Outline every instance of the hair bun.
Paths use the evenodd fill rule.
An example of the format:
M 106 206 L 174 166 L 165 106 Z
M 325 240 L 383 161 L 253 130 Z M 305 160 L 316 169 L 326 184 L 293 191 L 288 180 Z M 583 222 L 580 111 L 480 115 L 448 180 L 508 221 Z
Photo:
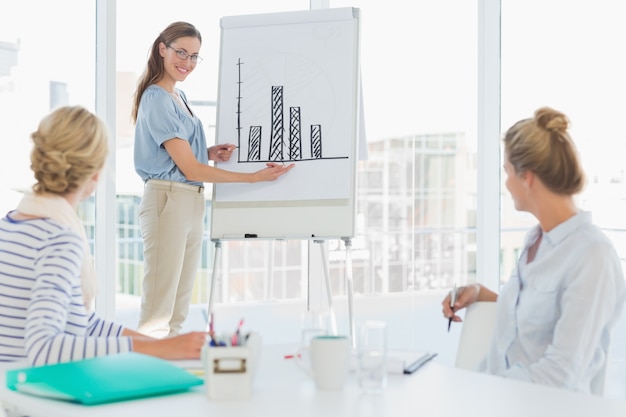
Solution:
M 569 121 L 565 114 L 548 107 L 542 107 L 535 112 L 535 118 L 536 122 L 539 127 L 549 131 L 558 133 L 562 134 L 566 132 L 569 125 Z
M 66 106 L 58 108 L 42 119 L 36 131 L 31 134 L 33 145 L 31 152 L 31 168 L 36 180 L 32 190 L 36 192 L 49 192 L 64 195 L 75 191 L 95 173 L 103 167 L 108 151 L 108 137 L 105 124 L 94 114 L 80 106 Z

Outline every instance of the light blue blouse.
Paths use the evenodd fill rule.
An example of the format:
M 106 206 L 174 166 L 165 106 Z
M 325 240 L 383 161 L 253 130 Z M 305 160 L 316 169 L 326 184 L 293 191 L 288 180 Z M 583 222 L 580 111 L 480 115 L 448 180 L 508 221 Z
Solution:
M 135 129 L 134 158 L 135 169 L 144 182 L 150 179 L 157 179 L 173 181 L 202 186 L 202 182 L 189 181 L 175 164 L 163 145 L 164 142 L 176 137 L 188 141 L 195 156 L 200 163 L 208 164 L 208 154 L 205 135 L 202 123 L 197 116 L 189 114 L 166 90 L 156 85 L 150 85 L 144 92 L 140 101 Z M 181 90 L 176 90 L 186 103 L 186 97 Z
M 591 213 L 581 212 L 543 235 L 536 257 L 531 263 L 527 263 L 528 248 L 538 239 L 542 232 L 538 225 L 526 237 L 525 248 L 514 271 L 498 297 L 498 315 L 494 338 L 484 361 L 479 365 L 480 369 L 496 375 L 589 393 L 591 382 L 601 369 L 608 353 L 611 329 L 619 318 L 626 296 L 624 278 L 619 259 L 611 242 L 591 221 Z

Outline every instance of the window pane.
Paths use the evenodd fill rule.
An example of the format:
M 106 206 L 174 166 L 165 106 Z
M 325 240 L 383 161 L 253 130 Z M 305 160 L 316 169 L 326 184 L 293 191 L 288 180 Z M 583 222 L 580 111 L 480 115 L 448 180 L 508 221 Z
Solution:
M 0 113 L 2 117 L 2 138 L 5 150 L 0 153 L 0 164 L 3 173 L 0 177 L 0 213 L 4 214 L 15 207 L 21 196 L 15 190 L 30 189 L 34 181 L 30 165 L 31 134 L 37 127 L 40 120 L 53 109 L 62 105 L 81 105 L 93 111 L 95 103 L 95 1 L 63 0 L 52 2 L 43 0 L 24 2 L 13 2 L 9 5 L 3 5 L 0 15 Z M 59 13 L 59 10 L 72 10 L 72 13 Z
M 353 6 L 361 9 L 361 54 L 365 122 L 369 159 L 360 163 L 357 208 L 359 223 L 359 235 L 352 247 L 362 255 L 354 260 L 355 291 L 366 293 L 391 293 L 444 288 L 474 279 L 476 183 L 476 106 L 477 4 L 473 1 L 432 2 L 424 1 L 411 3 L 411 13 L 398 13 L 407 7 L 406 1 L 393 0 L 382 2 L 360 1 L 332 1 L 332 7 Z M 339 272 L 345 265 L 338 261 L 333 267 Z
M 626 35 L 626 27 L 623 23 L 626 14 L 621 1 L 601 0 L 592 3 L 584 2 L 530 0 L 523 2 L 502 2 L 502 126 L 504 131 L 519 119 L 532 116 L 537 107 L 548 106 L 564 112 L 571 120 L 571 135 L 578 148 L 588 181 L 587 187 L 577 200 L 579 207 L 593 212 L 593 219 L 613 240 L 622 259 L 626 256 L 625 225 L 626 195 L 624 191 L 624 168 L 623 157 L 626 146 L 626 140 L 621 133 L 626 104 L 623 98 L 626 93 L 626 62 L 621 53 Z M 536 222 L 533 216 L 515 211 L 508 191 L 502 187 L 502 282 L 507 280 L 515 264 L 526 230 Z

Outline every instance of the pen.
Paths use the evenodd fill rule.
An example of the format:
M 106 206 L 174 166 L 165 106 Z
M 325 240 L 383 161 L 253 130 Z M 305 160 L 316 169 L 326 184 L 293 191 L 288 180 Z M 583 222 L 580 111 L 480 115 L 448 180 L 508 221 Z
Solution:
M 207 333 L 209 330 L 209 316 L 206 310 L 203 309 L 202 312 L 205 320 L 206 326 Z
M 240 330 L 243 324 L 243 317 L 239 322 L 235 332 L 232 336 L 231 339 L 231 344 L 232 346 L 236 346 L 240 344 Z
M 450 331 L 451 323 L 452 323 L 452 319 L 454 315 L 454 305 L 456 302 L 457 292 L 456 283 L 455 283 L 450 296 L 450 307 L 452 310 L 453 314 L 449 319 L 448 328 L 448 332 Z
M 437 356 L 437 353 L 430 353 L 404 370 L 404 374 L 411 374 L 415 372 L 425 364 L 431 360 L 436 356 Z
M 286 354 L 288 355 L 284 355 L 284 359 L 292 359 L 296 357 L 300 357 L 300 354 Z
M 208 323 L 208 333 L 211 340 L 210 342 L 210 346 L 217 346 L 219 345 L 216 339 L 215 340 L 214 323 L 214 318 L 213 313 L 210 313 L 210 317 Z

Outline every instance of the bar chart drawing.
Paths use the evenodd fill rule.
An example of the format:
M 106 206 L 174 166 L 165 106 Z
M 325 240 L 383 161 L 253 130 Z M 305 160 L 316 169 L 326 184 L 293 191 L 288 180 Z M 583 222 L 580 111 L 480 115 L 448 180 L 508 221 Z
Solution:
M 242 76 L 242 67 L 244 63 L 240 56 L 237 61 L 237 71 L 236 120 L 237 144 L 239 148 L 238 163 L 279 162 L 294 162 L 336 159 L 349 159 L 347 155 L 328 155 L 324 153 L 323 136 L 324 128 L 323 123 L 311 123 L 303 129 L 303 115 L 308 111 L 297 103 L 290 105 L 285 105 L 292 91 L 286 90 L 285 85 L 267 85 L 264 101 L 267 108 L 267 129 L 261 124 L 246 124 L 246 115 L 242 105 L 245 100 L 246 81 Z M 269 131 L 269 138 L 264 137 L 265 131 Z M 306 114 L 311 119 L 315 115 Z
M 259 216 L 262 206 L 273 212 L 277 206 L 314 206 L 316 213 L 320 206 L 329 206 L 334 213 L 336 205 L 353 200 L 361 137 L 358 50 L 358 13 L 352 7 L 340 11 L 273 14 L 258 16 L 234 16 L 222 18 L 222 40 L 220 52 L 215 132 L 215 144 L 234 145 L 235 149 L 227 161 L 216 161 L 217 168 L 244 174 L 260 173 L 272 165 L 295 166 L 275 181 L 256 181 L 261 175 L 251 177 L 254 181 L 238 183 L 215 183 L 213 196 L 216 203 L 259 206 Z M 294 212 L 287 209 L 287 217 Z M 336 222 L 335 217 L 325 220 Z
M 211 239 L 217 241 L 225 239 L 244 239 L 248 236 L 273 239 L 323 239 L 354 236 L 356 227 L 356 182 L 362 135 L 359 50 L 360 12 L 357 8 L 346 7 L 222 17 L 220 21 L 221 34 L 215 132 L 215 143 L 237 147 L 227 161 L 214 161 L 216 168 L 244 174 L 252 181 L 229 183 L 213 182 L 211 213 Z M 270 166 L 282 163 L 290 170 L 273 181 L 262 181 L 263 173 L 281 171 Z

